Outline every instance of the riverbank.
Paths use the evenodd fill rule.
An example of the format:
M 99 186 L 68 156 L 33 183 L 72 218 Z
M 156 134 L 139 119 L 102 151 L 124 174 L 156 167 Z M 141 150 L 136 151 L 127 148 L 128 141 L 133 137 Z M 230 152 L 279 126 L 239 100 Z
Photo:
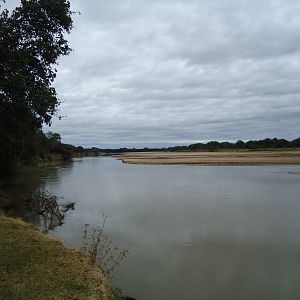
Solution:
M 100 269 L 92 266 L 87 256 L 78 250 L 65 247 L 63 243 L 41 233 L 31 225 L 19 220 L 0 215 L 0 299 L 6 300 L 21 299 L 29 299 L 33 300 L 46 299 L 55 299 L 100 300 L 109 299 L 109 289 L 105 278 Z
M 300 149 L 295 150 L 263 151 L 235 151 L 201 152 L 137 152 L 125 153 L 118 155 L 114 155 L 115 158 L 122 160 L 123 163 L 134 164 L 163 164 L 167 165 L 172 164 L 205 165 L 277 165 L 300 164 Z

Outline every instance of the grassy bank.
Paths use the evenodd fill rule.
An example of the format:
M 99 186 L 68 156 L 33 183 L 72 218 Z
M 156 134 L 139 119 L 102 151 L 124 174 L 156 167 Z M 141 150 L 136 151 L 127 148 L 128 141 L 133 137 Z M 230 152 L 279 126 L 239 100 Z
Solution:
M 100 270 L 91 266 L 89 259 L 81 251 L 65 247 L 63 243 L 40 233 L 31 225 L 19 220 L 0 215 L 0 300 L 19 300 L 23 299 L 38 300 L 43 299 L 47 300 L 70 299 L 85 300 L 100 299 L 109 299 L 109 290 L 106 284 L 106 280 Z

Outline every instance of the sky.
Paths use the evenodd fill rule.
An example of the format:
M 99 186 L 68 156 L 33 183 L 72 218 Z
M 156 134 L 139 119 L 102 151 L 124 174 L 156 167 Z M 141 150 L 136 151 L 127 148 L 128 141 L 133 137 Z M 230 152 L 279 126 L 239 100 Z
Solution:
M 56 116 L 51 127 L 43 129 L 61 133 L 63 142 L 76 145 L 104 147 L 150 147 L 188 144 L 213 140 L 226 141 L 257 139 L 272 137 L 294 139 L 300 137 L 300 0 L 110 0 L 71 0 L 72 10 L 81 12 L 74 16 L 74 28 L 67 38 L 73 51 L 69 56 L 60 59 L 57 78 L 54 85 L 62 103 L 57 115 L 64 116 L 60 121 Z M 12 7 L 18 4 L 18 0 L 7 0 L 7 5 Z

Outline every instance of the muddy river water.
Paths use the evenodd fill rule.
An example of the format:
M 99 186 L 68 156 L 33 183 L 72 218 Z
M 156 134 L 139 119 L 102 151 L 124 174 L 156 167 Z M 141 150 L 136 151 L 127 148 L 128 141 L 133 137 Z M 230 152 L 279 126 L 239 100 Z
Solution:
M 300 299 L 300 166 L 229 166 L 141 165 L 129 165 L 108 157 L 74 159 L 74 163 L 47 166 L 25 173 L 19 180 L 14 192 L 27 193 L 34 190 L 44 189 L 64 198 L 64 201 L 76 201 L 75 209 L 67 214 L 63 225 L 55 228 L 51 233 L 69 245 L 79 247 L 81 243 L 82 230 L 85 223 L 98 224 L 102 222 L 102 213 L 109 217 L 104 228 L 115 246 L 129 250 L 130 254 L 117 270 L 112 284 L 122 289 L 124 293 L 140 300 L 177 300 L 182 299 L 227 300 L 253 300 Z M 28 214 L 24 217 L 42 227 L 40 218 Z

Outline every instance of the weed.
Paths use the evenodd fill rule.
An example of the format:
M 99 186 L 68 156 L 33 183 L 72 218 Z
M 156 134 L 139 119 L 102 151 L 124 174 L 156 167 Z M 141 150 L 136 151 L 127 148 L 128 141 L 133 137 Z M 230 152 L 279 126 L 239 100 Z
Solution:
M 105 224 L 107 220 L 107 216 L 103 215 L 103 220 L 101 226 L 92 226 L 89 224 L 85 224 L 82 235 L 82 248 L 83 252 L 87 254 L 90 258 L 92 265 L 98 266 L 103 272 L 105 276 L 108 280 L 113 278 L 113 273 L 123 259 L 126 258 L 129 253 L 129 251 L 125 249 L 121 250 L 119 248 L 112 245 L 112 242 L 104 232 Z

